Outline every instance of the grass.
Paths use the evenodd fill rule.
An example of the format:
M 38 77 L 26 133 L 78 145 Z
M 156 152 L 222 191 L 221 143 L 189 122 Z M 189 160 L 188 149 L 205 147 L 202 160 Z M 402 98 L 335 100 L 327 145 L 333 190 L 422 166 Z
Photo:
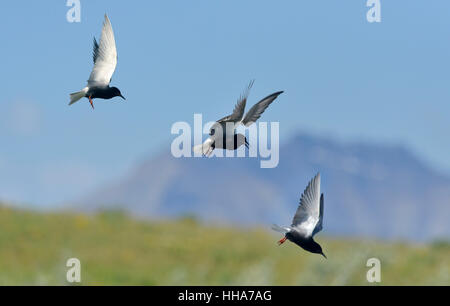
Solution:
M 82 271 L 82 285 L 371 285 L 366 280 L 366 262 L 368 258 L 375 257 L 381 260 L 381 285 L 450 285 L 450 243 L 443 241 L 427 245 L 410 245 L 403 243 L 391 243 L 338 238 L 327 238 L 319 234 L 316 239 L 323 247 L 328 259 L 305 252 L 291 243 L 278 247 L 276 242 L 280 237 L 264 229 L 238 229 L 206 226 L 188 218 L 182 220 L 154 222 L 136 220 L 119 212 L 104 212 L 93 216 L 65 213 L 41 213 L 19 210 L 0 206 L 0 285 L 66 285 L 67 259 L 75 257 L 81 261 Z

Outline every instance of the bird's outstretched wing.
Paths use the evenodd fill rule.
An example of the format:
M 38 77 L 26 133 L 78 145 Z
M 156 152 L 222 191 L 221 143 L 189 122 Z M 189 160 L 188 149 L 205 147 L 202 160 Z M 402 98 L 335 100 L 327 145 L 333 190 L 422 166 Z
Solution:
M 116 67 L 117 63 L 117 53 L 114 35 L 112 27 L 109 19 L 106 14 L 103 26 L 100 41 L 98 44 L 94 37 L 93 57 L 94 63 L 94 67 L 91 73 L 90 77 L 88 81 L 88 86 L 92 87 L 95 86 L 105 86 L 109 85 L 111 79 Z
M 221 123 L 226 122 L 232 122 L 236 123 L 241 121 L 243 117 L 246 105 L 247 99 L 249 95 L 251 89 L 254 83 L 253 79 L 249 84 L 245 91 L 242 93 L 236 104 L 232 114 L 225 117 L 217 121 L 217 122 Z
M 279 91 L 270 95 L 263 99 L 252 107 L 246 114 L 243 120 L 242 119 L 242 124 L 246 126 L 247 127 L 249 126 L 258 120 L 266 109 L 279 95 L 283 93 L 283 91 Z
M 323 200 L 321 205 L 320 196 L 320 174 L 317 174 L 309 183 L 301 197 L 299 206 L 295 215 L 292 222 L 292 227 L 306 236 L 312 236 L 321 229 L 321 217 L 323 210 Z M 320 229 L 316 229 L 320 223 Z
M 99 52 L 98 53 L 99 46 L 97 41 L 95 37 L 93 39 L 93 62 L 95 66 L 95 62 L 96 63 Z
M 312 235 L 314 236 L 314 235 L 322 230 L 323 215 L 324 209 L 324 196 L 322 192 L 320 199 L 320 207 L 319 220 L 313 231 Z

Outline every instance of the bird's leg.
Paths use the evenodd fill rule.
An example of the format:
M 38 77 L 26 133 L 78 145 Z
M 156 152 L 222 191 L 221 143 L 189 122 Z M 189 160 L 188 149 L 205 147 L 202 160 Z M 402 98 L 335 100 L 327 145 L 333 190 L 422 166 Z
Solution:
M 284 237 L 282 239 L 278 241 L 278 245 L 280 245 L 284 243 L 287 239 L 288 238 Z
M 91 105 L 91 106 L 94 110 L 93 100 L 92 102 L 92 98 L 93 97 L 89 96 L 89 101 Z

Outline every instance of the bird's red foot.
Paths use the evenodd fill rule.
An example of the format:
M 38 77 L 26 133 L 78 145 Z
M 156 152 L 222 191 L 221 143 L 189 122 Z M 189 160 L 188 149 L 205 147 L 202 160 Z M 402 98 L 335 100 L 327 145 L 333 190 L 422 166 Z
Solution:
M 91 96 L 89 96 L 89 101 L 91 105 L 91 106 L 94 110 L 94 107 L 93 102 Z
M 284 243 L 287 239 L 288 238 L 284 237 L 282 239 L 278 241 L 278 245 L 280 245 Z

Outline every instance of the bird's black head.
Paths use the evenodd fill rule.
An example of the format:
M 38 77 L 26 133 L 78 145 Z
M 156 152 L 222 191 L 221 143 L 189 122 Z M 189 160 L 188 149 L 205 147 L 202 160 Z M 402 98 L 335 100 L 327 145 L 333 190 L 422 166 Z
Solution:
M 320 254 L 326 258 L 327 258 L 325 254 L 324 254 L 320 245 L 313 240 L 311 240 L 312 242 L 310 245 L 310 250 L 308 250 L 314 253 Z
M 125 100 L 127 99 L 121 94 L 120 90 L 116 87 L 112 87 L 111 86 L 110 91 L 113 96 L 114 97 L 118 96 L 124 99 Z
M 209 134 L 211 136 L 215 136 L 217 138 L 223 137 L 223 129 L 221 124 L 217 122 L 211 126 Z

